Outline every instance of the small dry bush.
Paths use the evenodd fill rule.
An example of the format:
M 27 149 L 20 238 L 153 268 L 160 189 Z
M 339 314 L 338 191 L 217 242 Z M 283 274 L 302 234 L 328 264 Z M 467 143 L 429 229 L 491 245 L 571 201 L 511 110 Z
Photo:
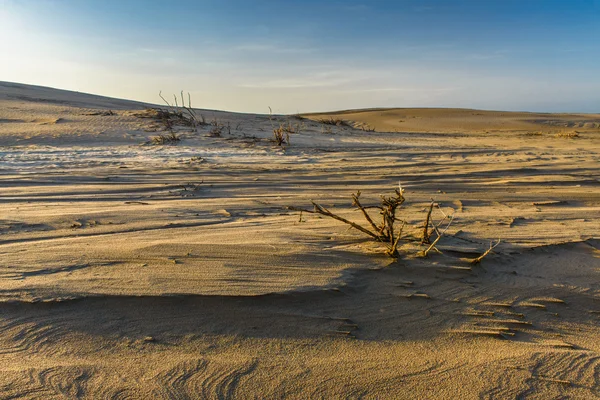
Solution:
M 300 124 L 293 125 L 289 122 L 286 124 L 280 124 L 279 127 L 273 129 L 275 143 L 279 146 L 283 146 L 285 144 L 290 145 L 290 134 L 296 134 L 301 132 L 302 128 Z
M 443 212 L 439 204 L 432 200 L 423 224 L 421 237 L 403 235 L 407 221 L 399 218 L 398 213 L 405 202 L 404 191 L 400 185 L 391 196 L 381 196 L 380 205 L 363 206 L 360 200 L 361 191 L 352 194 L 352 203 L 362 214 L 368 225 L 364 226 L 343 217 L 333 212 L 312 200 L 313 210 L 295 207 L 286 207 L 290 210 L 300 211 L 300 221 L 302 221 L 302 213 L 319 214 L 342 222 L 385 245 L 385 254 L 394 258 L 399 258 L 399 244 L 401 240 L 416 243 L 427 247 L 417 253 L 417 257 L 426 257 L 432 251 L 443 254 L 436 246 L 449 228 L 453 221 L 453 215 L 448 215 Z M 499 239 L 495 244 L 491 243 L 488 249 L 478 257 L 467 260 L 471 264 L 478 264 L 486 257 L 501 243 Z M 433 221 L 432 212 L 436 207 L 443 217 L 437 221 Z M 368 210 L 378 210 L 379 217 L 374 219 Z
M 221 137 L 223 130 L 223 126 L 219 125 L 214 125 L 209 132 L 209 136 L 212 137 Z
M 275 143 L 279 146 L 283 146 L 285 144 L 289 144 L 290 142 L 289 136 L 289 132 L 287 132 L 283 129 L 283 125 L 279 127 L 273 129 L 274 139 Z
M 560 138 L 564 138 L 571 139 L 580 137 L 578 132 L 576 131 L 573 131 L 569 132 L 561 132 L 556 135 L 556 136 Z
M 146 118 L 153 119 L 162 124 L 164 130 L 171 130 L 178 126 L 190 127 L 195 129 L 199 124 L 195 121 L 181 112 L 177 112 L 166 109 L 156 108 L 150 108 L 134 115 L 140 118 Z
M 337 220 L 349 225 L 353 228 L 384 244 L 386 248 L 385 253 L 391 257 L 396 258 L 399 256 L 398 247 L 400 241 L 403 237 L 403 231 L 406 221 L 398 218 L 397 214 L 405 201 L 404 190 L 400 185 L 391 196 L 381 196 L 381 201 L 379 205 L 363 206 L 360 200 L 361 191 L 358 191 L 352 195 L 353 204 L 362 214 L 368 225 L 367 227 L 361 225 L 336 214 L 319 204 L 313 201 L 313 210 L 291 207 L 289 209 L 303 212 L 320 214 Z M 373 218 L 369 213 L 368 209 L 379 210 L 379 218 Z M 427 218 L 427 229 L 430 223 L 430 212 Z M 379 219 L 378 224 L 374 221 Z M 430 249 L 434 247 L 432 244 Z
M 352 126 L 346 121 L 338 118 L 330 117 L 328 118 L 324 118 L 317 121 L 319 122 L 327 125 L 344 126 Z
M 192 127 L 194 129 L 199 126 L 207 125 L 207 124 L 203 115 L 198 116 L 191 106 L 191 96 L 188 91 L 188 105 L 185 104 L 184 93 L 185 92 L 181 91 L 181 106 L 179 106 L 178 100 L 176 95 L 173 95 L 174 99 L 174 105 L 172 104 L 163 97 L 162 92 L 159 92 L 159 96 L 165 103 L 167 107 L 167 110 L 162 110 L 162 119 L 170 120 L 172 125 L 180 125 Z
M 221 137 L 224 131 L 226 130 L 229 135 L 231 135 L 231 126 L 229 121 L 226 126 L 225 125 L 215 118 L 210 122 L 211 127 L 212 126 L 209 132 L 209 136 L 212 137 Z
M 162 134 L 155 136 L 150 139 L 150 144 L 159 145 L 174 144 L 180 141 L 181 140 L 179 136 L 174 132 L 170 132 L 170 133 L 166 135 Z
M 302 130 L 304 128 L 304 124 L 299 122 L 293 125 L 289 120 L 287 123 L 282 123 L 277 127 L 273 124 L 274 118 L 272 115 L 271 107 L 269 107 L 269 118 L 273 131 L 274 138 L 273 141 L 279 146 L 290 145 L 290 134 L 299 134 Z

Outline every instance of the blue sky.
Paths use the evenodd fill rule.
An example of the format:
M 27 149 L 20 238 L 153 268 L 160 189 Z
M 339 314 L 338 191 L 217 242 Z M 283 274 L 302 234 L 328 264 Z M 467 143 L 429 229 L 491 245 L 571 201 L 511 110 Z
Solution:
M 371 107 L 463 107 L 507 110 L 600 112 L 600 0 L 433 0 L 361 1 L 187 0 L 171 1 L 0 0 L 0 51 L 3 55 L 0 65 L 0 80 L 21 82 L 159 103 L 158 93 L 191 92 L 195 107 L 265 113 L 270 105 L 276 113 L 288 113 Z

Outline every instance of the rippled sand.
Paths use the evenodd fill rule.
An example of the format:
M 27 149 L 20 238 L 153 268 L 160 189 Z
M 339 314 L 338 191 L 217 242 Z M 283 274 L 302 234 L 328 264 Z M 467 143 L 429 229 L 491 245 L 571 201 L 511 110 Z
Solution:
M 471 110 L 439 110 L 438 127 L 433 111 L 395 110 L 428 121 L 402 130 L 387 119 L 379 129 L 400 133 L 368 132 L 353 128 L 376 125 L 377 115 L 344 115 L 350 123 L 334 126 L 307 119 L 199 111 L 227 126 L 221 137 L 209 137 L 210 125 L 191 132 L 181 127 L 182 142 L 172 146 L 144 145 L 160 126 L 139 116 L 142 104 L 44 88 L 0 82 L 0 398 L 494 398 L 592 398 L 600 395 L 600 137 L 598 115 L 547 115 L 535 128 L 502 124 L 487 114 L 487 132 L 465 115 L 455 132 L 454 123 Z M 288 210 L 287 206 L 308 207 L 312 199 L 359 223 L 360 215 L 352 208 L 350 194 L 360 188 L 364 203 L 376 203 L 379 195 L 393 191 L 400 181 L 406 190 L 407 236 L 418 236 L 431 197 L 456 219 L 438 246 L 443 253 L 421 258 L 414 256 L 421 247 L 406 241 L 397 263 L 382 255 L 381 246 L 338 222 Z M 302 127 L 284 150 L 271 143 L 272 125 L 289 121 Z M 477 267 L 468 262 L 500 237 L 503 242 Z M 578 138 L 567 138 L 558 131 L 577 130 Z M 519 122 L 528 116 L 506 113 L 505 117 Z

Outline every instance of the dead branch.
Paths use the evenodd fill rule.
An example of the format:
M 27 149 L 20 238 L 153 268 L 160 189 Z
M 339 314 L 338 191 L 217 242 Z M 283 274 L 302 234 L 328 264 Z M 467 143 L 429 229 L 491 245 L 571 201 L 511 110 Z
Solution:
M 355 223 L 337 215 L 322 206 L 318 204 L 313 201 L 310 202 L 314 205 L 314 210 L 311 210 L 293 207 L 287 207 L 291 210 L 304 212 L 308 213 L 319 214 L 335 219 L 347 224 L 356 229 L 378 240 L 380 239 L 379 236 L 371 232 L 367 229 Z
M 176 112 L 173 108 L 173 107 L 162 95 L 162 91 L 159 91 L 159 96 L 165 103 L 169 109 L 169 111 L 175 114 Z
M 437 235 L 436 239 L 432 242 L 428 248 L 420 253 L 421 258 L 422 257 L 427 257 L 429 252 L 433 249 L 439 253 L 441 253 L 442 252 L 438 249 L 437 249 L 436 245 L 448 229 L 453 221 L 453 217 L 452 215 L 448 216 L 444 214 L 444 219 L 442 220 L 443 222 L 446 218 L 450 218 L 449 219 L 448 223 L 442 232 L 438 231 L 439 224 L 436 226 L 434 226 L 435 232 L 436 230 Z
M 433 198 L 431 201 L 430 207 L 428 211 L 424 225 L 424 228 L 421 241 L 421 244 L 430 244 L 430 236 L 429 227 L 432 213 L 434 205 L 435 204 Z
M 395 258 L 399 256 L 397 249 L 400 238 L 401 240 L 403 229 L 406 223 L 405 221 L 402 221 L 402 224 L 396 238 L 392 244 L 392 246 L 385 252 L 390 256 Z
M 366 210 L 362 205 L 359 200 L 360 195 L 361 193 L 359 189 L 356 194 L 352 194 L 353 201 L 353 205 L 357 207 L 357 208 L 361 210 L 365 218 L 369 223 L 375 232 L 379 232 L 381 230 L 380 229 L 373 221 Z M 378 208 L 380 207 L 375 207 Z
M 471 260 L 470 261 L 471 264 L 479 264 L 483 259 L 484 258 L 492 252 L 494 248 L 495 248 L 500 244 L 501 240 L 499 238 L 495 245 L 493 242 L 490 242 L 490 246 L 483 254 L 476 258 Z

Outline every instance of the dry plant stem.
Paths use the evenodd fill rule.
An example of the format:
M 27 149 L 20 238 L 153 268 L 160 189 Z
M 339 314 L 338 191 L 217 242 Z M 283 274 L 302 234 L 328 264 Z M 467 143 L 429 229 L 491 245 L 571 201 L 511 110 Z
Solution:
M 179 119 L 181 123 L 182 122 L 195 128 L 196 126 L 201 125 L 205 125 L 204 116 L 200 122 L 195 113 L 191 108 L 191 96 L 188 91 L 188 106 L 185 105 L 183 91 L 181 91 L 181 99 L 182 103 L 181 108 L 186 112 L 189 117 L 184 116 L 183 112 L 179 110 L 179 106 L 177 97 L 174 93 L 175 108 L 164 97 L 160 90 L 159 95 L 166 105 L 167 105 L 169 112 Z
M 316 213 L 318 213 L 327 216 L 345 223 L 362 232 L 380 241 L 380 237 L 374 233 L 371 232 L 367 229 L 355 223 L 337 215 L 329 211 L 329 210 L 314 202 L 312 202 Z
M 435 249 L 439 252 L 435 246 L 440 239 L 441 239 L 441 235 L 438 235 L 434 242 L 430 244 L 430 245 L 427 249 L 422 252 L 422 257 L 427 257 L 429 252 L 433 249 Z
M 312 203 L 314 206 L 314 210 L 312 210 L 290 206 L 288 209 L 293 211 L 297 211 L 314 214 L 319 214 L 327 216 L 347 224 L 356 229 L 372 237 L 377 240 L 381 240 L 379 236 L 371 232 L 367 229 L 355 223 L 337 215 L 331 212 L 317 203 L 313 202 Z
M 380 237 L 385 240 L 389 240 L 392 244 L 394 241 L 394 224 L 396 220 L 395 213 L 397 208 L 401 206 L 404 203 L 405 199 L 403 195 L 404 191 L 401 186 L 395 190 L 396 197 L 387 197 L 381 196 L 381 207 L 375 207 L 381 210 L 382 220 L 382 224 L 379 228 Z
M 447 225 L 444 230 L 440 232 L 438 229 L 439 223 L 438 226 L 434 226 L 435 232 L 436 230 L 437 235 L 436 239 L 432 242 L 428 248 L 421 253 L 422 258 L 423 257 L 427 257 L 429 252 L 433 249 L 440 253 L 442 253 L 435 247 L 441 238 L 449 228 L 453 220 L 453 216 L 446 216 L 444 213 L 444 217 L 443 221 L 447 218 L 449 218 L 449 221 Z
M 380 230 L 380 229 L 373 221 L 369 215 L 366 210 L 362 205 L 359 200 L 359 197 L 361 193 L 360 191 L 357 191 L 357 193 L 352 195 L 353 200 L 353 204 L 361 210 L 365 218 L 369 223 L 375 232 L 381 231 Z
M 271 124 L 272 129 L 276 129 L 275 128 L 273 124 L 272 110 L 270 106 L 268 107 L 269 109 L 269 120 Z
M 398 253 L 397 249 L 398 243 L 400 239 L 402 236 L 403 229 L 406 223 L 407 222 L 403 221 L 399 231 L 396 238 L 386 253 L 392 257 L 398 257 Z
M 435 225 L 434 226 L 433 221 L 431 221 L 432 229 L 432 233 L 431 231 L 430 236 L 431 238 L 431 234 L 435 231 L 436 235 L 440 236 L 439 227 L 443 224 L 446 219 L 451 218 L 446 214 L 444 213 L 439 204 L 437 204 L 438 211 L 441 213 L 443 218 Z
M 422 237 L 421 244 L 429 244 L 431 243 L 430 238 L 429 227 L 431 219 L 431 215 L 433 210 L 434 204 L 434 200 L 432 199 L 429 210 L 428 211 L 424 225 L 424 228 Z
M 160 91 L 159 90 L 159 95 L 161 98 L 165 103 L 167 105 L 169 109 L 172 113 L 176 113 L 176 112 L 168 101 L 162 96 L 162 92 Z
M 484 258 L 492 252 L 494 248 L 495 248 L 499 245 L 501 240 L 499 238 L 495 245 L 494 243 L 493 246 L 491 241 L 490 243 L 490 247 L 480 256 L 470 261 L 471 264 L 479 264 L 483 259 Z

